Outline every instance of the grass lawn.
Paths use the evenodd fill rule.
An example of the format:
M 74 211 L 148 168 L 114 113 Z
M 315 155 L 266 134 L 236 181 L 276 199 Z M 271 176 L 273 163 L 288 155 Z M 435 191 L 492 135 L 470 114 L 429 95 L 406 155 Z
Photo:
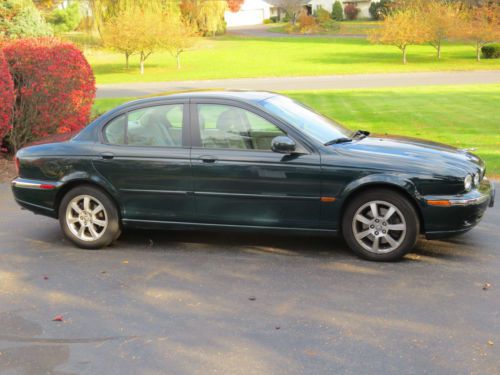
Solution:
M 124 55 L 102 49 L 89 49 L 85 53 L 92 66 L 98 83 L 171 81 L 184 80 L 286 76 L 369 73 L 426 71 L 500 69 L 500 58 L 476 62 L 474 49 L 470 45 L 446 44 L 443 48 L 443 56 L 441 61 L 435 60 L 435 50 L 429 45 L 409 46 L 407 66 L 402 64 L 400 51 L 395 47 L 370 44 L 367 40 L 360 38 L 309 37 L 305 38 L 258 38 L 231 36 L 202 39 L 194 49 L 182 55 L 182 70 L 177 70 L 174 58 L 167 52 L 152 54 L 147 61 L 144 76 L 139 75 L 138 56 L 132 56 L 130 70 L 124 69 Z
M 368 130 L 375 133 L 390 133 L 428 139 L 449 144 L 458 147 L 477 147 L 476 153 L 486 160 L 489 175 L 500 177 L 500 106 L 500 85 L 460 85 L 458 86 L 440 86 L 409 88 L 391 88 L 377 89 L 287 92 L 287 94 L 305 103 L 354 130 L 359 129 Z M 133 98 L 121 99 L 97 99 L 94 108 L 95 113 L 101 113 Z

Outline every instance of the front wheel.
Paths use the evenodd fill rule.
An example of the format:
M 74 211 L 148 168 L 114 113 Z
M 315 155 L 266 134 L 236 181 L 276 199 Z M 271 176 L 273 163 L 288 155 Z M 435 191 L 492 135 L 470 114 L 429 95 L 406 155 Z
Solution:
M 394 191 L 380 190 L 372 190 L 356 196 L 348 205 L 345 211 L 342 223 L 342 229 L 345 240 L 353 251 L 365 259 L 379 261 L 393 261 L 401 258 L 415 246 L 420 230 L 418 215 L 414 207 L 406 198 Z
M 69 191 L 62 199 L 59 209 L 59 219 L 62 230 L 68 239 L 79 247 L 87 249 L 97 249 L 105 247 L 112 243 L 120 234 L 120 229 L 118 212 L 115 205 L 108 195 L 99 189 L 92 186 L 80 186 Z

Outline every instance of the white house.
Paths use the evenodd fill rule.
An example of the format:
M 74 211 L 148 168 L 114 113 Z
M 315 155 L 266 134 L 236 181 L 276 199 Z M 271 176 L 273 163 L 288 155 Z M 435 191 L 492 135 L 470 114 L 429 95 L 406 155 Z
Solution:
M 279 7 L 280 0 L 245 0 L 238 12 L 225 11 L 225 20 L 228 27 L 252 25 L 262 24 L 265 19 L 269 19 L 271 17 L 276 17 L 280 16 Z M 321 7 L 331 13 L 335 0 L 304 0 L 304 6 L 308 11 L 312 13 Z M 373 1 L 371 0 L 341 0 L 344 6 L 350 3 L 355 3 L 360 10 L 358 18 L 369 18 L 370 16 L 368 9 Z
M 254 0 L 245 0 L 238 12 L 226 11 L 224 16 L 228 27 L 263 24 L 264 20 L 274 16 L 278 16 L 278 7 L 273 3 L 278 3 L 278 1 Z

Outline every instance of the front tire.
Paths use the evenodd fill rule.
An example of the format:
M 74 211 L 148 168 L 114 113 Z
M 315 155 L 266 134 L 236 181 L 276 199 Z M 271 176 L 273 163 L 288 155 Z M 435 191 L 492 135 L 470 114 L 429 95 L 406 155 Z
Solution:
M 79 247 L 86 249 L 99 249 L 110 245 L 121 234 L 118 211 L 114 203 L 107 194 L 95 187 L 91 186 L 79 186 L 69 191 L 63 198 L 59 207 L 59 219 L 61 228 L 66 237 L 73 243 Z
M 412 203 L 399 193 L 390 190 L 376 189 L 358 195 L 347 205 L 342 222 L 342 230 L 344 238 L 349 246 L 356 254 L 365 259 L 375 261 L 392 261 L 399 260 L 415 246 L 420 230 L 420 225 L 418 215 Z

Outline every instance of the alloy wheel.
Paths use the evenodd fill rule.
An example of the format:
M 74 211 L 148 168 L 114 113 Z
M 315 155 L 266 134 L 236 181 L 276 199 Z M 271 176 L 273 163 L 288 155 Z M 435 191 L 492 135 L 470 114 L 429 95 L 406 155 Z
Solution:
M 89 195 L 80 195 L 73 198 L 69 203 L 66 210 L 66 223 L 72 234 L 82 241 L 95 241 L 102 237 L 105 232 L 108 225 L 108 217 L 103 204 L 98 200 L 96 198 Z
M 388 202 L 379 200 L 368 202 L 359 208 L 354 215 L 352 223 L 352 227 L 355 239 L 363 248 L 370 252 L 378 254 L 387 253 L 394 251 L 400 246 L 405 238 L 407 229 L 405 218 L 399 209 L 394 205 Z

